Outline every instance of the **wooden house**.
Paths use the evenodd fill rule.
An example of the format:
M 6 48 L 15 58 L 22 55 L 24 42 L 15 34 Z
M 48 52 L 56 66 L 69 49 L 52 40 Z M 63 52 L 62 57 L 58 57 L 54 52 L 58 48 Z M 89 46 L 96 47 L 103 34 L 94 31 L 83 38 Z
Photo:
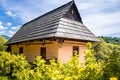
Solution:
M 29 62 L 33 62 L 34 61 L 36 56 L 43 56 L 41 57 L 47 60 L 48 59 L 57 59 L 63 62 L 66 62 L 71 59 L 70 58 L 74 56 L 74 50 L 77 50 L 79 55 L 79 60 L 82 61 L 84 60 L 83 55 L 84 57 L 84 51 L 87 49 L 86 44 L 88 42 L 93 42 L 98 41 L 98 39 L 83 23 L 81 17 L 74 1 L 72 1 L 55 9 L 25 24 L 20 28 L 10 40 L 6 43 L 8 46 L 9 47 L 8 50 L 14 53 L 23 53 L 26 57 L 26 58 Z

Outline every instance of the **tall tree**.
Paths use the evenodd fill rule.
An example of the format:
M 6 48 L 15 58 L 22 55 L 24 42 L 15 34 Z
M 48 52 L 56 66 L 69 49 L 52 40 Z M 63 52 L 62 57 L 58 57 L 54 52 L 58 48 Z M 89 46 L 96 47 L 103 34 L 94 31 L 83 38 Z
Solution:
M 2 36 L 0 36 L 0 51 L 5 51 L 7 47 L 8 46 L 3 45 L 8 41 Z

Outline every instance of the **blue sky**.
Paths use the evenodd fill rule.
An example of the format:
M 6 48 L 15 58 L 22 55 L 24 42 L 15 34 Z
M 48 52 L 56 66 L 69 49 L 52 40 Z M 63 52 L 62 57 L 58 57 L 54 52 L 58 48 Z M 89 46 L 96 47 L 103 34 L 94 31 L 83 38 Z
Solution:
M 0 35 L 6 35 L 11 36 L 25 23 L 43 14 L 60 6 L 72 0 L 0 0 Z M 116 37 L 114 36 L 120 37 L 120 0 L 75 0 L 75 2 L 82 18 L 84 25 L 86 25 L 95 35 L 100 36 L 109 36 Z

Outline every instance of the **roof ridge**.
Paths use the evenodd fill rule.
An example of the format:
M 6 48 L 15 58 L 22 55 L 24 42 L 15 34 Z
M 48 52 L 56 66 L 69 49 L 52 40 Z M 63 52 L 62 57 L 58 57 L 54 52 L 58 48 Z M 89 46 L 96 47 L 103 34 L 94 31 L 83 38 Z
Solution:
M 34 19 L 33 19 L 30 21 L 24 24 L 23 25 L 23 26 L 27 24 L 36 20 L 52 12 L 56 10 L 69 4 L 73 5 L 71 4 L 74 3 L 74 0 L 71 1 L 63 5 L 52 10 L 47 12 L 48 13 L 43 14 L 40 16 Z

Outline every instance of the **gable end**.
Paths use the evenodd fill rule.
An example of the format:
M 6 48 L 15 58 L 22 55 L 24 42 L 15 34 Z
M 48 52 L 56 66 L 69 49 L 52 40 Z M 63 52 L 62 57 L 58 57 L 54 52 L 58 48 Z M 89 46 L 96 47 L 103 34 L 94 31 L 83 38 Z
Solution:
M 63 17 L 66 18 L 78 21 L 82 23 L 83 23 L 82 20 L 82 19 L 76 6 L 75 3 L 73 3 L 69 10 L 68 10 L 66 14 L 65 13 Z

